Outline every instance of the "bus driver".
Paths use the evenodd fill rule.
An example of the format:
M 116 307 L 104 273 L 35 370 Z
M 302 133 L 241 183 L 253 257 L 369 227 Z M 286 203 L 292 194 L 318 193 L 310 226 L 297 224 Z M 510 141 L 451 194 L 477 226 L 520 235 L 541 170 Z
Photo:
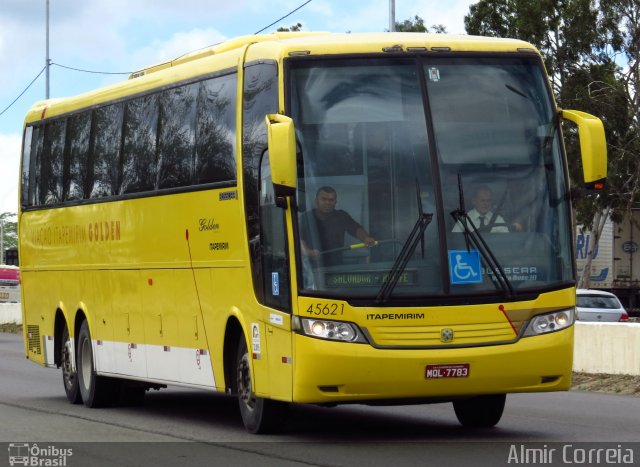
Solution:
M 337 193 L 335 189 L 329 186 L 323 186 L 317 192 L 315 199 L 315 208 L 302 214 L 300 218 L 300 233 L 302 254 L 308 257 L 317 259 L 322 258 L 323 264 L 337 264 L 340 260 L 340 253 L 336 251 L 332 253 L 329 251 L 344 248 L 344 234 L 348 233 L 368 246 L 372 246 L 376 243 L 374 238 L 344 210 L 336 210 L 337 198 Z M 316 230 L 312 234 L 311 229 Z
M 469 219 L 477 228 L 479 232 L 506 233 L 510 231 L 502 216 L 492 211 L 493 204 L 492 197 L 492 191 L 487 185 L 481 185 L 476 188 L 472 200 L 473 208 L 467 214 Z M 455 232 L 463 232 L 465 227 L 458 221 L 452 231 Z M 515 231 L 521 231 L 522 227 L 519 223 L 515 223 L 510 226 Z

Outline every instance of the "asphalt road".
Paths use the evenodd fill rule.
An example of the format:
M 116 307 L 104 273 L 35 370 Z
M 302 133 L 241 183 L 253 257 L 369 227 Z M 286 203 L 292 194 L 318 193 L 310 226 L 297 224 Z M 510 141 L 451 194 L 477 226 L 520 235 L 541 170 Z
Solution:
M 460 465 L 489 466 L 532 463 L 533 459 L 547 465 L 581 464 L 583 458 L 600 453 L 603 460 L 607 452 L 612 460 L 640 462 L 640 398 L 583 392 L 508 395 L 505 413 L 499 425 L 493 429 L 473 430 L 462 428 L 456 420 L 451 404 L 393 407 L 344 406 L 333 408 L 294 406 L 283 435 L 251 436 L 243 430 L 235 399 L 207 392 L 174 388 L 148 392 L 143 407 L 92 409 L 67 403 L 59 370 L 41 368 L 25 359 L 20 335 L 0 333 L 0 465 L 9 465 L 9 455 L 17 453 L 19 443 L 28 443 L 29 452 L 50 463 L 55 459 L 67 466 L 143 466 L 206 465 L 339 466 Z

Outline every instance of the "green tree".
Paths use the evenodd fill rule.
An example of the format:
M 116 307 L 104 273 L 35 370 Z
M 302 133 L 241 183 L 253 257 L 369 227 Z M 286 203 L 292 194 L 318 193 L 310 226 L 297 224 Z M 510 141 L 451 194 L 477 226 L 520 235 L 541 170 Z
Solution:
M 0 215 L 0 232 L 1 236 L 0 241 L 0 264 L 4 264 L 4 253 L 6 249 L 17 247 L 17 242 L 18 238 L 17 233 L 17 222 L 11 220 L 17 217 L 15 213 L 6 212 L 1 214 Z
M 298 23 L 295 24 L 289 27 L 279 27 L 276 32 L 298 32 L 302 31 L 302 24 L 298 22 Z
M 612 22 L 605 20 L 604 14 L 600 14 L 593 0 L 482 0 L 470 6 L 470 13 L 465 18 L 465 28 L 469 34 L 522 39 L 535 45 L 541 52 L 551 79 L 554 91 L 558 97 L 562 86 L 568 74 L 577 67 L 593 62 L 598 57 L 609 59 L 601 53 L 610 45 L 608 40 L 611 34 Z M 617 44 L 614 53 L 620 50 Z
M 446 28 L 443 24 L 433 25 L 430 28 L 425 26 L 423 18 L 417 15 L 415 15 L 413 19 L 408 19 L 401 22 L 395 22 L 395 30 L 399 32 L 427 32 L 442 33 L 446 33 Z
M 604 192 L 574 199 L 577 221 L 592 231 L 592 238 L 599 239 L 604 222 L 609 214 L 615 222 L 640 201 L 640 84 L 639 62 L 640 34 L 640 0 L 482 0 L 470 6 L 470 12 L 465 18 L 466 31 L 471 34 L 518 38 L 532 43 L 540 50 L 550 76 L 553 90 L 561 107 L 582 109 L 601 118 L 605 126 L 608 149 L 608 174 L 607 187 Z M 573 128 L 567 127 L 565 131 L 571 179 L 575 184 L 582 179 L 577 137 Z M 591 267 L 587 260 L 586 272 Z M 588 279 L 589 273 L 581 276 Z

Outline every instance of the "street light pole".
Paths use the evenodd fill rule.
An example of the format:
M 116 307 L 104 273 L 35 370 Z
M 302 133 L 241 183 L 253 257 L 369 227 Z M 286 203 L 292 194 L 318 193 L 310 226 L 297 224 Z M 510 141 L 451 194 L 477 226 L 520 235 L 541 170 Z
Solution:
M 50 70 L 49 47 L 49 0 L 46 0 L 46 61 L 45 65 L 46 73 L 46 99 L 49 99 L 50 95 Z
M 389 0 L 389 32 L 395 32 L 395 0 Z
M 4 218 L 0 216 L 0 264 L 4 264 Z

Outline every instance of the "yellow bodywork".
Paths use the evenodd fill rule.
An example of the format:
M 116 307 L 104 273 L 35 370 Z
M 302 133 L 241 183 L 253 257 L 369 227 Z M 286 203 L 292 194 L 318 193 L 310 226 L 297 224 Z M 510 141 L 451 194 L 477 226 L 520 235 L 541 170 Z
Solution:
M 122 199 L 20 212 L 19 219 L 24 335 L 27 358 L 44 365 L 52 365 L 56 334 L 56 316 L 65 318 L 71 337 L 77 333 L 76 321 L 80 315 L 86 317 L 94 345 L 124 349 L 122 358 L 103 352 L 109 375 L 186 385 L 181 360 L 167 360 L 164 376 L 126 373 L 127 357 L 133 363 L 136 350 L 145 346 L 147 360 L 154 351 L 171 353 L 172 348 L 193 356 L 194 371 L 202 370 L 200 356 L 208 356 L 215 382 L 211 388 L 223 392 L 227 386 L 223 348 L 227 323 L 233 318 L 239 321 L 252 356 L 254 391 L 260 396 L 296 402 L 331 402 L 357 400 L 434 397 L 503 392 L 559 390 L 569 388 L 572 358 L 573 328 L 541 336 L 516 339 L 516 333 L 533 314 L 575 306 L 574 289 L 544 294 L 529 302 L 505 303 L 504 314 L 496 304 L 396 309 L 392 313 L 423 314 L 422 318 L 375 318 L 391 312 L 389 308 L 354 308 L 345 303 L 296 296 L 296 273 L 292 273 L 292 314 L 302 316 L 317 303 L 338 303 L 344 313 L 338 319 L 354 322 L 366 331 L 377 346 L 324 341 L 292 333 L 292 315 L 259 305 L 253 290 L 243 196 L 242 147 L 242 88 L 243 64 L 258 60 L 275 60 L 279 65 L 279 110 L 284 113 L 284 86 L 282 66 L 288 56 L 370 53 L 382 53 L 383 49 L 429 51 L 433 50 L 538 53 L 532 46 L 522 41 L 421 34 L 276 34 L 241 38 L 135 73 L 130 80 L 71 98 L 38 102 L 25 117 L 27 124 L 224 70 L 238 71 L 236 151 L 237 185 L 207 190 Z M 428 381 L 424 378 L 425 364 L 466 363 L 470 365 L 470 377 Z M 447 345 L 438 339 L 442 327 L 452 328 L 460 339 Z M 287 214 L 291 271 L 296 271 L 290 210 Z M 208 383 L 192 383 L 205 388 Z
M 375 341 L 373 345 L 332 342 L 299 335 L 294 336 L 295 356 L 294 399 L 303 402 L 330 402 L 385 399 L 406 399 L 492 393 L 565 390 L 570 388 L 573 353 L 573 327 L 541 336 L 515 338 L 522 323 L 537 314 L 573 307 L 575 303 L 574 291 L 570 289 L 541 295 L 535 300 L 503 304 L 505 312 L 499 310 L 499 303 L 488 305 L 407 308 L 352 308 L 347 303 L 299 298 L 300 316 L 313 316 L 307 310 L 337 309 L 339 314 L 336 318 L 358 324 Z M 425 368 L 432 364 L 469 364 L 469 376 L 465 378 L 425 379 Z M 440 331 L 445 328 L 453 330 L 455 339 L 447 344 L 440 340 Z
M 573 122 L 578 125 L 584 180 L 587 184 L 599 181 L 603 181 L 607 175 L 607 150 L 603 124 L 601 120 L 587 113 L 574 110 L 563 110 L 560 115 L 565 119 Z

